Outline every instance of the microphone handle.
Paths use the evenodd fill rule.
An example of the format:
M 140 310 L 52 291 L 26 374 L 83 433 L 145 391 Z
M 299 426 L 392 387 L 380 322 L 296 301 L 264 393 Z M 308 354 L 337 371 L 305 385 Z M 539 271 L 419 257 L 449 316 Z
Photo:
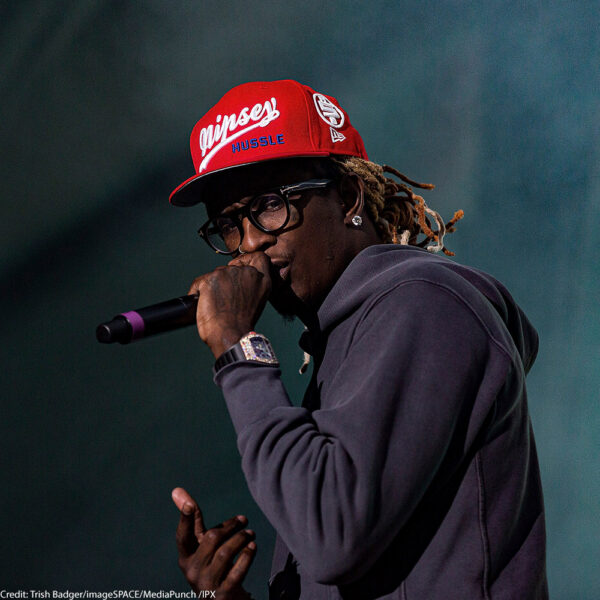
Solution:
M 125 344 L 160 333 L 191 325 L 196 322 L 196 311 L 198 299 L 198 295 L 187 295 L 139 309 L 122 313 L 114 317 L 113 320 L 99 325 L 96 330 L 97 340 L 102 343 L 112 343 L 117 342 Z

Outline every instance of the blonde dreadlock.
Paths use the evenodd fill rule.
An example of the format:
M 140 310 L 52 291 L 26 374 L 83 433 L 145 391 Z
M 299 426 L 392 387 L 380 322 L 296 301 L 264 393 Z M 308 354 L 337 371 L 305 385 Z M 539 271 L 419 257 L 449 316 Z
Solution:
M 445 224 L 438 212 L 428 207 L 423 197 L 415 194 L 410 186 L 428 190 L 434 189 L 434 185 L 414 182 L 392 167 L 378 164 L 356 157 L 331 158 L 340 175 L 353 173 L 361 177 L 365 185 L 365 203 L 367 211 L 383 241 L 427 248 L 431 252 L 443 251 L 446 255 L 453 256 L 454 253 L 445 248 L 443 241 L 446 233 L 455 232 L 455 223 L 465 215 L 462 210 L 456 211 L 452 219 Z M 385 173 L 389 173 L 399 178 L 402 182 L 386 177 Z M 431 216 L 437 227 L 436 232 L 432 228 L 431 222 L 427 215 Z M 419 234 L 425 236 L 424 240 L 418 241 Z

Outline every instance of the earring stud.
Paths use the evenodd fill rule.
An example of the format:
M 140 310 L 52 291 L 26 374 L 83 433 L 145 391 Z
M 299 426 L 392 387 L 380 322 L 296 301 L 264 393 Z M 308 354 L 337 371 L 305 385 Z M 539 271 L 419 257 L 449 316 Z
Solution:
M 360 227 L 362 224 L 362 217 L 358 215 L 354 215 L 351 220 L 352 224 L 356 227 Z

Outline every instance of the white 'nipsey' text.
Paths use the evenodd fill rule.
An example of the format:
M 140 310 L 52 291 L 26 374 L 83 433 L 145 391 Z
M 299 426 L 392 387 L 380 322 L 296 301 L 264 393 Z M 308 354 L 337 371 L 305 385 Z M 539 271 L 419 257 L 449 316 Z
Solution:
M 273 96 L 270 100 L 266 100 L 263 104 L 257 103 L 252 108 L 244 107 L 238 114 L 218 115 L 215 124 L 201 129 L 199 136 L 199 145 L 202 152 L 203 159 L 198 168 L 198 174 L 204 170 L 215 153 L 233 140 L 253 129 L 260 127 L 264 127 L 281 115 L 276 106 L 276 100 Z M 239 126 L 244 128 L 238 130 Z

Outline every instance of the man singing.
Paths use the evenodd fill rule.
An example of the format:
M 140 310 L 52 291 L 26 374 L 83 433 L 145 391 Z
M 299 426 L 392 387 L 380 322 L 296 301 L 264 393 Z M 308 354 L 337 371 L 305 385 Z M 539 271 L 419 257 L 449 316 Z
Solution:
M 537 334 L 505 288 L 491 276 L 448 259 L 445 238 L 462 215 L 460 211 L 447 223 L 413 190 L 433 188 L 410 180 L 396 170 L 369 161 L 361 138 L 337 100 L 290 80 L 244 84 L 231 90 L 196 124 L 190 140 L 196 174 L 173 191 L 170 202 L 181 207 L 205 202 L 209 219 L 198 231 L 209 247 L 230 262 L 196 279 L 188 293 L 198 293 L 197 324 L 199 335 L 215 355 L 215 383 L 221 387 L 236 433 L 249 491 L 278 533 L 269 588 L 270 598 L 343 599 L 547 599 L 544 511 L 538 464 L 526 400 L 525 377 L 537 353 Z M 177 534 L 180 567 L 196 592 L 211 590 L 220 598 L 249 598 L 241 586 L 257 547 L 242 515 L 206 530 L 199 507 L 184 489 L 176 488 L 172 496 L 181 513 Z M 314 363 L 302 407 L 293 406 L 282 384 L 276 352 L 264 335 L 253 330 L 268 300 L 282 315 L 298 317 L 307 328 L 299 343 Z

